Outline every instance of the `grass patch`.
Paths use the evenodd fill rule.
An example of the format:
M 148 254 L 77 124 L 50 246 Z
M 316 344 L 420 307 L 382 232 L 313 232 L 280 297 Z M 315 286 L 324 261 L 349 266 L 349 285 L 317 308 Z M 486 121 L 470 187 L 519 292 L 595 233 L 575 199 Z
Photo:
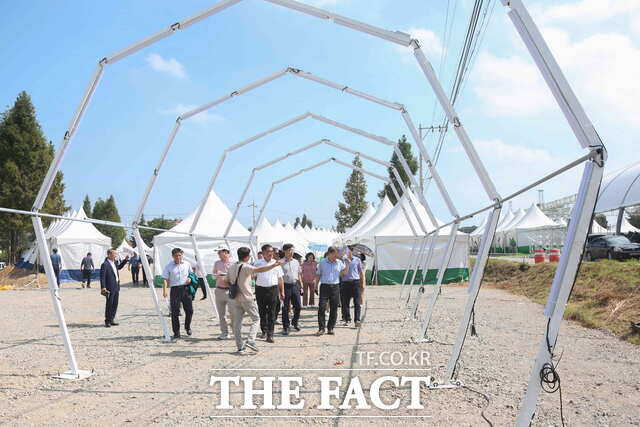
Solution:
M 632 331 L 631 322 L 640 322 L 640 263 L 637 259 L 623 262 L 617 261 L 602 260 L 595 262 L 583 263 L 579 273 L 564 315 L 565 319 L 573 320 L 588 328 L 607 329 L 622 339 L 640 345 L 640 333 Z M 507 290 L 515 294 L 525 296 L 536 303 L 545 304 L 551 286 L 557 263 L 548 263 L 521 266 L 518 262 L 490 259 L 485 270 L 484 283 L 489 286 Z

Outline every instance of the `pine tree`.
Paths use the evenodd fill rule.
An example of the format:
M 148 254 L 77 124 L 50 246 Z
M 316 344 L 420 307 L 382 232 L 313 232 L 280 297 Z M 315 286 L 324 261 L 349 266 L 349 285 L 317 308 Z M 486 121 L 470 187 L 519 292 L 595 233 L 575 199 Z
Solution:
M 404 134 L 398 141 L 400 150 L 406 161 L 412 174 L 414 176 L 418 168 L 418 163 L 411 150 L 411 144 L 407 140 Z M 411 185 L 410 178 L 405 172 L 395 151 L 394 152 L 390 162 L 398 172 L 402 181 L 408 189 Z M 386 195 L 389 199 L 391 203 L 395 205 L 397 202 L 396 198 L 389 184 L 385 184 L 384 188 L 378 193 L 378 196 L 381 200 Z M 402 196 L 403 192 L 398 184 L 395 176 L 392 172 L 392 168 L 388 168 L 388 174 L 399 195 Z
M 90 200 L 88 195 L 86 195 L 83 201 L 83 209 L 86 215 L 92 215 L 92 209 Z
M 303 214 L 301 221 L 301 227 L 306 227 L 308 223 L 308 219 L 306 214 L 307 213 Z
M 296 217 L 295 220 L 293 227 L 296 228 L 300 225 L 300 217 Z
M 357 222 L 366 209 L 366 203 L 365 198 L 367 190 L 367 184 L 362 172 L 357 170 L 353 170 L 346 184 L 343 193 L 345 203 L 340 202 L 338 206 L 338 211 L 334 214 L 337 221 L 337 228 L 339 232 L 344 232 L 346 228 L 350 227 Z M 362 162 L 357 154 L 352 163 L 356 167 L 362 167 Z
M 598 224 L 606 229 L 608 228 L 608 222 L 607 217 L 603 214 L 598 214 L 595 216 L 595 220 Z
M 91 218 L 117 222 L 122 221 L 117 209 L 114 196 L 112 194 L 107 200 L 103 200 L 100 198 L 95 202 Z M 96 224 L 96 228 L 105 235 L 111 237 L 113 248 L 119 245 L 125 237 L 125 232 L 123 228 Z
M 30 211 L 48 168 L 54 156 L 54 149 L 52 144 L 48 142 L 37 120 L 35 109 L 28 94 L 21 91 L 12 107 L 5 111 L 0 118 L 0 206 Z M 0 242 L 8 252 L 8 260 L 14 263 L 17 259 L 18 251 L 26 246 L 32 229 L 31 217 L 23 215 L 0 214 Z M 43 211 L 54 214 L 61 214 L 69 208 L 65 205 L 63 176 L 62 172 L 58 172 L 43 207 Z M 45 227 L 51 220 L 43 219 Z

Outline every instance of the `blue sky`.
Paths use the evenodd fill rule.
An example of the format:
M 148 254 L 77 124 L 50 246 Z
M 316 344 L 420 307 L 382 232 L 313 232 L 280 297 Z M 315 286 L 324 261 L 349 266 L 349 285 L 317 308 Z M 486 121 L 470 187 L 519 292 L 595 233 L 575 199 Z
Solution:
M 62 164 L 68 202 L 77 208 L 86 193 L 93 199 L 115 195 L 123 220 L 131 220 L 177 115 L 290 65 L 408 107 L 415 122 L 430 125 L 441 121 L 442 111 L 434 106 L 434 97 L 408 49 L 259 0 L 244 0 L 237 5 L 107 67 L 105 74 Z M 46 136 L 57 146 L 99 59 L 215 3 L 202 0 L 139 0 L 102 2 L 33 0 L 26 2 L 6 2 L 2 5 L 0 63 L 0 107 L 9 107 L 20 90 L 30 93 Z M 579 156 L 583 153 L 497 0 L 490 24 L 456 108 L 501 194 L 507 194 Z M 527 3 L 609 151 L 609 171 L 637 160 L 640 123 L 636 117 L 640 87 L 640 2 L 633 0 L 528 1 Z M 184 122 L 144 212 L 146 216 L 184 217 L 201 199 L 222 149 L 308 110 L 394 140 L 408 132 L 399 113 L 294 77 L 286 76 Z M 448 91 L 473 0 L 306 0 L 311 4 L 384 28 L 409 32 L 419 39 Z M 391 156 L 389 149 L 360 137 L 308 119 L 230 154 L 214 189 L 229 206 L 235 206 L 252 167 L 324 137 L 385 160 Z M 291 220 L 305 212 L 320 226 L 335 224 L 333 216 L 349 171 L 335 164 L 312 171 L 279 187 L 266 211 L 269 219 Z M 449 133 L 438 166 L 459 210 L 465 213 L 488 202 L 455 136 Z M 261 204 L 272 181 L 332 155 L 350 163 L 352 156 L 326 147 L 318 147 L 259 172 L 246 201 Z M 546 200 L 572 194 L 578 186 L 579 170 L 543 185 Z M 445 220 L 450 218 L 434 187 L 426 194 L 438 217 Z M 526 207 L 538 198 L 535 189 L 514 201 L 513 207 Z M 453 23 L 451 39 L 443 37 L 447 6 Z M 370 202 L 383 183 L 368 177 Z M 239 218 L 246 226 L 251 224 L 251 207 L 242 207 Z M 366 161 L 365 167 L 385 175 L 384 168 Z M 427 149 L 433 149 L 434 137 L 427 136 Z

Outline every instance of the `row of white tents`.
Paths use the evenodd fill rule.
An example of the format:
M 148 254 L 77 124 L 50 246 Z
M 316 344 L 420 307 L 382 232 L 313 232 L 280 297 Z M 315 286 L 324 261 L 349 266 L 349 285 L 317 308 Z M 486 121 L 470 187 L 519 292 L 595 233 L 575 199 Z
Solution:
M 254 234 L 257 240 L 258 247 L 267 244 L 280 248 L 287 243 L 293 244 L 297 253 L 304 257 L 308 252 L 313 252 L 317 257 L 323 255 L 328 246 L 339 240 L 339 234 L 333 231 L 321 228 L 301 227 L 294 227 L 289 223 L 283 225 L 278 219 L 272 224 L 264 217 L 257 225 Z M 195 252 L 190 236 L 179 233 L 189 232 L 196 216 L 197 208 L 192 213 L 168 231 L 156 235 L 153 240 L 154 275 L 158 284 L 161 280 L 162 267 L 171 260 L 171 249 L 178 247 L 184 251 L 185 260 L 196 266 Z M 209 283 L 213 283 L 212 271 L 213 265 L 218 258 L 217 251 L 223 248 L 229 249 L 233 259 L 238 246 L 248 246 L 247 239 L 252 233 L 238 221 L 234 219 L 226 240 L 221 240 L 217 238 L 197 237 L 198 247 L 201 254 Z M 192 233 L 202 236 L 223 236 L 226 229 L 232 217 L 232 213 L 216 193 L 212 191 L 203 209 L 197 225 Z M 198 276 L 203 276 L 200 271 Z
M 420 266 L 415 277 L 414 283 L 435 283 L 437 272 L 440 266 L 451 231 L 450 226 L 440 230 L 437 237 L 432 258 L 427 268 L 426 278 L 420 268 L 426 261 L 427 252 L 419 249 L 425 235 L 411 206 L 414 206 L 428 233 L 437 227 L 429 219 L 426 212 L 413 193 L 408 192 L 395 206 L 385 197 L 375 209 L 371 204 L 357 223 L 342 236 L 342 241 L 347 244 L 362 244 L 374 250 L 375 258 L 374 263 L 368 263 L 369 268 L 375 266 L 377 283 L 382 285 L 402 283 L 407 268 L 412 274 L 416 264 Z M 467 280 L 468 274 L 469 235 L 459 232 L 456 237 L 452 257 L 448 267 L 445 271 L 443 283 L 459 282 Z M 437 226 L 443 225 L 439 220 Z

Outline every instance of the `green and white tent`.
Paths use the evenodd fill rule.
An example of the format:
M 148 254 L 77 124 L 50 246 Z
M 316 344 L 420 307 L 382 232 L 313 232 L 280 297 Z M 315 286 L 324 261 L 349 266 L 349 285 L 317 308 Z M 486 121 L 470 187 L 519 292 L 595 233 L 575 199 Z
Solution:
M 395 206 L 391 208 L 387 215 L 366 231 L 360 242 L 374 249 L 378 284 L 385 285 L 400 284 L 404 278 L 410 259 L 415 255 L 424 235 L 406 197 L 410 197 L 428 232 L 436 228 L 429 219 L 423 207 L 412 193 L 408 193 Z M 461 282 L 468 280 L 469 235 L 458 231 L 451 261 L 445 273 L 443 283 Z M 414 283 L 423 283 L 434 284 L 451 230 L 449 226 L 441 230 L 436 242 L 433 255 L 423 282 L 422 270 L 418 270 Z M 418 235 L 413 234 L 409 221 L 413 225 Z

